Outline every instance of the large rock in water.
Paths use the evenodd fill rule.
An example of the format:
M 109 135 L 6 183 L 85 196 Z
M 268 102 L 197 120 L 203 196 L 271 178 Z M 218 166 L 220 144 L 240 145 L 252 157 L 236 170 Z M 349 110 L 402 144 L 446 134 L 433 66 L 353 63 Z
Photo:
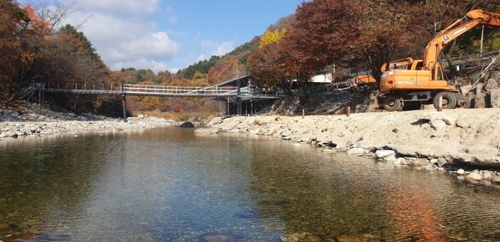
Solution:
M 184 123 L 180 125 L 180 127 L 185 128 L 194 128 L 194 124 L 188 121 L 186 122 L 184 122 Z

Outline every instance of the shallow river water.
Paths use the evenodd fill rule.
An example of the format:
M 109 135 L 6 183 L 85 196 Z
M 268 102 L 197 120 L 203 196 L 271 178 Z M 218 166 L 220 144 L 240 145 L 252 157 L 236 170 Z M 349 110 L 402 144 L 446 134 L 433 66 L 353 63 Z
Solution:
M 71 135 L 47 138 L 6 140 L 0 141 L 0 240 L 11 241 L 21 238 L 42 241 L 279 241 L 281 235 L 308 232 L 324 241 L 500 241 L 500 190 L 494 187 L 480 186 L 458 181 L 453 177 L 439 172 L 420 172 L 369 159 L 338 154 L 325 153 L 318 149 L 260 136 L 226 135 L 196 136 L 192 129 L 168 127 L 144 131 Z

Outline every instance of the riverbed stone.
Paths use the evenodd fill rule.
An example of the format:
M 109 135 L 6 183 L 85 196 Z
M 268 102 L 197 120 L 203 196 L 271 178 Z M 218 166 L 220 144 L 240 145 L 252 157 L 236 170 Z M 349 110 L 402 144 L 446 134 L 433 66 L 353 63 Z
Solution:
M 467 179 L 475 181 L 481 181 L 483 178 L 479 171 L 477 170 L 472 171 L 470 174 L 469 174 L 465 176 Z
M 459 169 L 455 172 L 459 175 L 464 175 L 465 173 L 464 169 Z
M 287 137 L 291 135 L 291 131 L 284 131 L 282 132 L 281 133 L 282 138 L 283 137 Z
M 500 183 L 500 176 L 495 174 L 496 175 L 493 175 L 491 180 L 492 182 L 497 184 Z
M 392 154 L 383 158 L 385 160 L 383 161 L 389 162 L 393 162 L 393 163 L 398 161 L 398 158 L 396 158 L 396 154 L 394 154 L 396 153 Z
M 353 155 L 362 155 L 366 153 L 366 150 L 363 148 L 351 148 L 353 149 L 349 149 L 347 152 L 348 154 Z
M 395 159 L 393 162 L 394 164 L 399 165 L 406 165 L 407 163 L 406 164 L 406 159 L 403 157 L 402 157 Z
M 461 93 L 470 93 L 468 92 L 472 89 L 472 85 L 465 85 L 460 87 Z
M 446 115 L 447 116 L 443 116 L 442 119 L 445 123 L 447 125 L 451 126 L 455 126 L 456 122 L 456 118 L 452 116 Z
M 438 167 L 443 167 L 447 162 L 447 160 L 445 158 L 441 157 L 440 156 L 437 160 L 437 163 L 436 163 Z
M 320 238 L 310 233 L 304 232 L 305 233 L 301 233 L 285 234 L 280 236 L 281 241 L 284 242 L 320 242 L 321 240 Z
M 393 150 L 377 150 L 375 153 L 375 157 L 378 158 L 383 158 L 393 155 L 395 155 L 395 151 Z
M 494 174 L 492 171 L 488 171 L 486 170 L 481 172 L 483 179 L 487 180 L 491 180 L 493 178 Z
M 492 89 L 490 92 L 490 106 L 493 108 L 500 108 L 500 89 L 496 88 L 498 89 Z
M 217 128 L 207 128 L 203 129 L 195 129 L 194 132 L 196 134 L 206 134 L 208 135 L 213 134 L 217 134 L 223 131 L 221 130 L 223 129 Z
M 231 242 L 236 241 L 236 237 L 232 235 L 224 234 L 205 234 L 201 236 L 200 237 L 200 241 L 205 242 Z
M 483 86 L 483 84 L 482 83 L 478 83 L 478 86 L 476 91 L 475 100 L 475 108 L 485 108 L 486 106 L 486 97 L 487 95 L 481 91 Z
M 445 121 L 441 119 L 436 119 L 438 120 L 431 120 L 430 124 L 432 129 L 439 131 L 437 130 L 441 130 L 447 127 L 447 125 Z
M 489 92 L 494 89 L 498 88 L 498 84 L 496 80 L 492 78 L 489 78 L 486 82 L 484 86 L 484 90 L 488 92 Z

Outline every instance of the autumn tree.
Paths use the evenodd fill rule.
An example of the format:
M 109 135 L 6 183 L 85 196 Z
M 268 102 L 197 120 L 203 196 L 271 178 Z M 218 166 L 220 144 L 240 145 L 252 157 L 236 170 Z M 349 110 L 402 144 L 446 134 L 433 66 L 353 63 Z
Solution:
M 2 26 L 0 29 L 3 44 L 0 47 L 2 50 L 2 56 L 3 74 L 0 74 L 0 78 L 3 79 L 0 87 L 4 102 L 9 102 L 15 99 L 21 88 L 25 86 L 32 78 L 36 74 L 32 72 L 32 66 L 37 60 L 38 56 L 38 52 L 41 48 L 39 44 L 48 38 L 47 33 L 44 29 L 50 27 L 50 23 L 45 21 L 35 14 L 35 9 L 29 4 L 19 6 L 15 2 L 6 0 L 1 0 L 0 15 L 2 19 Z
M 405 53 L 417 59 L 423 57 L 423 52 L 426 46 L 434 37 L 436 33 L 442 30 L 458 19 L 462 19 L 468 11 L 475 9 L 480 9 L 497 12 L 500 1 L 496 0 L 471 0 L 469 1 L 455 0 L 450 1 L 438 0 L 436 1 L 412 1 L 408 3 L 405 1 L 397 2 L 397 9 L 402 9 L 401 12 L 405 14 L 406 29 L 399 36 L 406 40 L 406 44 L 401 44 L 398 46 L 397 53 Z M 452 65 L 452 55 L 458 55 L 471 54 L 479 51 L 478 45 L 474 48 L 474 42 L 478 42 L 477 40 L 480 35 L 480 27 L 469 31 L 459 38 L 448 44 L 440 53 L 440 59 L 448 58 L 448 63 Z M 401 58 L 405 56 L 397 56 Z
M 66 26 L 61 27 L 60 32 L 65 34 L 71 37 L 73 42 L 77 45 L 78 49 L 77 50 L 87 55 L 92 59 L 96 58 L 97 53 L 91 42 L 89 41 L 83 32 L 79 31 L 73 26 L 69 24 L 64 25 Z
M 280 30 L 277 29 L 273 31 L 272 31 L 268 29 L 261 38 L 259 49 L 261 49 L 267 45 L 278 42 L 278 41 L 282 39 L 286 34 L 287 29 L 284 29 L 284 28 Z
M 290 51 L 296 58 L 302 67 L 310 71 L 318 71 L 330 64 L 335 64 L 339 66 L 357 66 L 361 63 L 372 71 L 374 77 L 379 78 L 381 74 L 380 69 L 382 64 L 390 61 L 395 47 L 401 44 L 401 34 L 406 27 L 407 22 L 406 15 L 394 1 L 331 0 L 315 0 L 308 2 L 303 2 L 296 11 L 296 21 L 290 33 L 287 37 Z
M 28 61 L 31 57 L 27 55 L 22 56 L 25 51 L 25 47 L 20 40 L 22 40 L 23 32 L 18 28 L 18 24 L 27 24 L 30 20 L 26 11 L 20 8 L 11 0 L 0 0 L 0 26 L 0 53 L 2 53 L 0 56 L 0 101 L 5 102 L 12 99 L 15 92 L 18 88 L 16 81 L 16 76 L 23 61 Z
M 286 94 L 291 95 L 291 91 L 293 76 L 286 71 L 283 54 L 285 53 L 281 48 L 281 41 L 288 33 L 292 26 L 292 24 L 295 19 L 295 15 L 294 14 L 281 18 L 276 24 L 269 26 L 265 33 L 259 38 L 259 48 L 254 52 L 251 55 L 248 59 L 248 64 L 251 70 L 251 73 L 253 77 L 260 81 L 262 86 L 278 86 L 282 88 Z
M 61 41 L 64 42 L 63 38 L 59 38 L 58 32 L 53 29 L 65 17 L 71 12 L 71 7 L 59 4 L 52 6 L 47 5 L 45 9 L 36 7 L 31 4 L 18 5 L 13 2 L 5 0 L 1 0 L 1 15 L 4 20 L 2 26 L 2 35 L 6 35 L 2 39 L 10 42 L 9 51 L 2 52 L 4 58 L 4 53 L 10 53 L 11 60 L 1 61 L 3 65 L 9 65 L 9 67 L 4 69 L 12 72 L 8 75 L 1 74 L 2 82 L 1 87 L 3 99 L 7 101 L 13 100 L 20 91 L 32 82 L 45 82 L 49 80 L 53 77 L 69 76 L 71 79 L 76 74 L 70 72 L 76 68 L 70 68 L 63 70 L 62 67 L 67 67 L 69 63 L 73 63 L 73 56 L 68 57 L 67 52 L 69 50 L 65 44 L 61 45 Z M 71 62 L 64 61 L 58 62 L 63 58 L 67 58 Z M 2 45 L 2 49 L 8 47 Z M 57 66 L 62 63 L 66 65 Z
M 157 73 L 158 78 L 157 79 L 157 83 L 160 83 L 162 85 L 167 85 L 173 80 L 173 76 L 174 76 L 171 72 L 167 71 L 161 71 Z
M 280 30 L 280 31 L 284 29 L 287 31 L 291 29 L 295 20 L 295 15 L 293 12 L 292 14 L 280 18 L 276 23 L 269 26 L 266 31 L 271 31 Z
M 208 73 L 207 78 L 209 85 L 213 85 L 230 80 L 249 74 L 250 70 L 247 63 L 247 60 L 252 53 L 258 48 L 259 42 L 259 37 L 254 37 L 251 41 L 239 46 L 232 51 L 221 57 L 210 69 Z
M 290 68 L 289 63 L 285 61 L 286 56 L 279 42 L 269 44 L 256 51 L 249 59 L 249 64 L 252 70 L 252 76 L 260 81 L 262 86 L 280 86 L 287 95 L 291 95 L 292 83 L 295 77 L 294 74 L 289 72 Z
M 73 12 L 72 5 L 64 5 L 57 2 L 49 4 L 39 1 L 37 5 L 28 4 L 16 5 L 11 5 L 16 17 L 11 26 L 14 39 L 19 51 L 17 58 L 18 62 L 10 62 L 15 64 L 15 75 L 9 76 L 7 85 L 0 84 L 2 91 L 8 90 L 9 95 L 1 95 L 8 100 L 13 100 L 22 89 L 33 83 L 38 82 L 50 87 L 83 87 L 93 88 L 108 86 L 112 80 L 109 75 L 110 71 L 82 32 L 78 32 L 75 27 L 69 25 L 59 28 L 64 18 Z M 79 106 L 90 112 L 96 112 L 109 103 L 115 102 L 112 97 L 72 96 L 65 94 L 48 94 L 46 98 L 51 104 L 55 102 L 74 108 Z M 0 0 L 3 5 L 5 0 Z M 2 7 L 2 11 L 6 9 Z

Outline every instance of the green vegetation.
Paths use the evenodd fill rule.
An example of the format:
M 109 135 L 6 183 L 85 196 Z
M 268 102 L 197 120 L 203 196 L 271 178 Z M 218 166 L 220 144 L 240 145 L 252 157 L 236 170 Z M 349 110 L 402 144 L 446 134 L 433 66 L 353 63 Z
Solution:
M 218 56 L 213 56 L 208 60 L 200 61 L 197 63 L 189 66 L 184 72 L 184 77 L 189 79 L 193 79 L 193 76 L 198 72 L 202 74 L 207 74 L 211 67 L 215 65 L 215 63 L 221 58 Z
M 93 46 L 92 48 L 92 43 L 87 39 L 83 32 L 79 32 L 71 25 L 68 24 L 61 28 L 60 32 L 72 37 L 74 42 L 80 47 L 82 52 L 87 54 L 92 57 L 94 57 L 97 55 L 96 50 Z

